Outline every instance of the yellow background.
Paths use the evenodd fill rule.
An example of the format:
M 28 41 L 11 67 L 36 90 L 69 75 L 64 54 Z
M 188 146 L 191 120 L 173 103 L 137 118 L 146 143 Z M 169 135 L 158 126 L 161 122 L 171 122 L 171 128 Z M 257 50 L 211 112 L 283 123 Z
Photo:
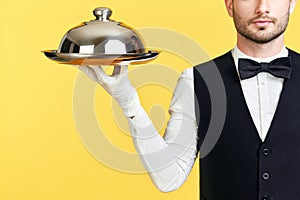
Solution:
M 128 173 L 113 169 L 99 162 L 88 152 L 81 142 L 77 132 L 73 117 L 72 102 L 74 86 L 78 72 L 77 68 L 57 64 L 47 59 L 40 51 L 48 49 L 57 49 L 59 42 L 66 31 L 82 22 L 93 19 L 92 10 L 99 6 L 109 6 L 113 11 L 113 19 L 124 22 L 136 28 L 147 27 L 158 27 L 170 29 L 181 33 L 193 39 L 206 50 L 211 57 L 218 56 L 233 47 L 235 43 L 235 31 L 230 17 L 228 17 L 222 0 L 203 1 L 199 0 L 174 1 L 166 0 L 154 0 L 148 1 L 128 0 L 124 1 L 118 0 L 97 1 L 93 0 L 28 0 L 24 1 L 16 0 L 1 0 L 0 5 L 1 10 L 0 15 L 1 28 L 0 35 L 0 56 L 1 60 L 0 85 L 0 196 L 0 200 L 71 199 L 89 200 L 110 199 L 150 200 L 157 199 L 177 199 L 194 200 L 198 199 L 198 167 L 195 166 L 186 183 L 177 191 L 165 194 L 158 191 L 146 173 L 138 174 Z M 130 137 L 126 136 L 113 124 L 110 114 L 98 111 L 110 101 L 103 99 L 108 98 L 101 88 L 97 88 L 95 99 L 96 114 L 104 124 L 112 124 L 109 131 L 113 132 L 109 137 L 112 142 L 128 151 L 134 151 Z M 144 105 L 150 107 L 153 102 L 163 105 L 166 110 L 171 97 L 171 92 L 154 85 L 140 90 Z M 286 37 L 286 45 L 300 52 L 299 30 L 300 24 L 300 9 L 296 8 L 295 12 L 291 18 Z M 154 63 L 162 63 L 167 62 L 179 73 L 189 65 L 174 59 L 168 60 L 167 56 L 161 55 Z M 159 90 L 161 98 L 151 99 L 144 96 L 157 94 Z

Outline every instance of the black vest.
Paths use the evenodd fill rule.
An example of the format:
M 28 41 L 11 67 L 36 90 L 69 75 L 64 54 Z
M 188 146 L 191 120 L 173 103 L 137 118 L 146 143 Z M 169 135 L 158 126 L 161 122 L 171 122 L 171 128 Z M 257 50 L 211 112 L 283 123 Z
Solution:
M 210 108 L 211 100 L 207 86 L 200 72 L 211 66 L 212 62 L 217 66 L 223 80 L 227 102 L 226 116 L 223 129 L 219 138 L 213 149 L 205 157 L 200 159 L 200 200 L 300 200 L 300 55 L 293 51 L 289 50 L 289 54 L 292 58 L 293 65 L 291 78 L 284 81 L 283 88 L 278 105 L 265 141 L 261 141 L 249 111 L 242 92 L 238 75 L 235 68 L 234 61 L 230 52 L 211 61 L 194 67 L 194 82 L 195 94 L 198 100 L 196 107 L 199 106 L 200 112 L 200 117 L 198 123 L 198 147 L 200 148 L 206 135 L 206 131 L 209 125 L 212 113 Z

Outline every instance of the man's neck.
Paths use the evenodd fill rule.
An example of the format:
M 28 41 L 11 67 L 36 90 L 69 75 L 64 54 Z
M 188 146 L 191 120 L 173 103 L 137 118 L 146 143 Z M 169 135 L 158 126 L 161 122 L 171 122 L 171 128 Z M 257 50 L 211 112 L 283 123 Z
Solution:
M 262 44 L 254 42 L 242 36 L 238 35 L 237 46 L 243 53 L 249 56 L 257 58 L 266 58 L 271 57 L 279 53 L 282 49 L 284 45 L 284 36 L 282 35 L 275 39 L 267 43 L 264 43 Z

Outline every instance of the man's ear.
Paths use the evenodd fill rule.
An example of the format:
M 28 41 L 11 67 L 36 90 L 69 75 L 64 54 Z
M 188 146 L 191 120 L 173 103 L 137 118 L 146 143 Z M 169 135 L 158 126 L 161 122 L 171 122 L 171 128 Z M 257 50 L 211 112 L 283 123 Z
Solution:
M 227 11 L 230 17 L 234 16 L 233 15 L 233 0 L 225 0 L 225 3 Z M 293 0 L 295 1 L 297 0 Z
M 295 8 L 297 0 L 290 0 L 290 7 L 289 14 L 291 15 L 293 12 Z

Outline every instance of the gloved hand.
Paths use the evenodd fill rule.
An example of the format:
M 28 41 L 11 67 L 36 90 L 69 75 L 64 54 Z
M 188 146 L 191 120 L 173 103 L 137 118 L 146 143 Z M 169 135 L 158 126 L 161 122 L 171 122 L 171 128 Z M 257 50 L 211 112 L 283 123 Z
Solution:
M 140 111 L 141 107 L 138 95 L 135 89 L 131 84 L 128 78 L 128 66 L 120 66 L 116 65 L 118 66 L 114 66 L 114 70 L 112 75 L 107 75 L 101 66 L 79 66 L 78 68 L 86 74 L 94 81 L 101 85 L 118 103 L 122 109 L 126 117 L 131 118 L 135 116 Z

